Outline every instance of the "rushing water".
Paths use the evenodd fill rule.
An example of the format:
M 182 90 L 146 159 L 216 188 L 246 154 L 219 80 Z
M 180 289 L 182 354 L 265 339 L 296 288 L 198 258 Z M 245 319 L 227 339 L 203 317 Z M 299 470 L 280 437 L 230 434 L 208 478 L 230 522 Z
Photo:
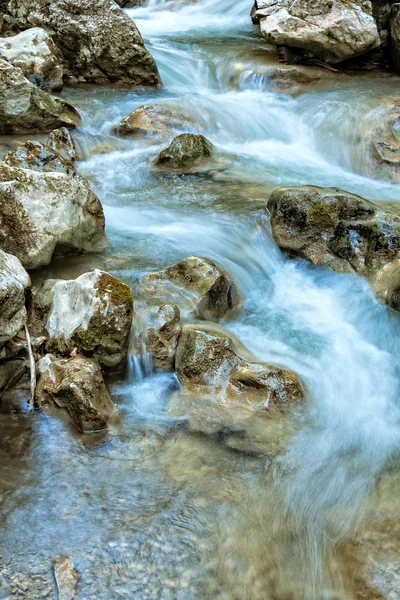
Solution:
M 396 455 L 400 444 L 399 379 L 400 316 L 377 302 L 365 280 L 349 275 L 340 275 L 283 257 L 272 241 L 264 208 L 270 189 L 279 184 L 311 184 L 341 187 L 371 199 L 398 202 L 400 187 L 363 176 L 363 157 L 356 145 L 357 129 L 368 111 L 391 99 L 399 99 L 398 78 L 379 75 L 329 76 L 293 96 L 276 92 L 267 76 L 275 65 L 249 19 L 249 0 L 200 0 L 193 2 L 150 0 L 147 6 L 126 11 L 137 24 L 157 62 L 164 85 L 161 90 L 69 89 L 63 93 L 82 112 L 84 125 L 76 137 L 88 158 L 79 165 L 104 204 L 109 242 L 104 254 L 55 262 L 44 275 L 71 277 L 95 266 L 106 268 L 136 287 L 143 274 L 191 255 L 207 256 L 226 269 L 237 282 L 244 300 L 239 316 L 225 324 L 258 360 L 297 371 L 307 390 L 308 409 L 294 419 L 277 455 L 261 446 L 261 457 L 233 452 L 219 442 L 189 433 L 166 406 L 178 387 L 174 375 L 153 375 L 149 356 L 132 356 L 130 381 L 113 387 L 120 415 L 105 440 L 76 439 L 60 422 L 41 415 L 31 421 L 5 418 L 0 473 L 2 530 L 3 582 L 20 581 L 11 597 L 31 598 L 55 594 L 50 574 L 54 556 L 72 555 L 80 577 L 78 599 L 117 599 L 322 600 L 358 597 L 340 561 L 340 548 L 375 509 L 374 488 L 390 464 L 393 490 L 398 489 Z M 196 131 L 208 136 L 222 156 L 212 173 L 186 176 L 160 176 L 151 163 L 166 141 L 156 138 L 119 140 L 108 135 L 112 124 L 144 102 L 164 103 L 183 111 Z M 382 594 L 392 590 L 390 577 Z

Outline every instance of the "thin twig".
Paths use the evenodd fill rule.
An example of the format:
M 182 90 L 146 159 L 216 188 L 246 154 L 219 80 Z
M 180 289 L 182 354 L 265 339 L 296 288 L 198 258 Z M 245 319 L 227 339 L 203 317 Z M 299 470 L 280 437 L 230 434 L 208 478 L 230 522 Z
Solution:
M 36 385 L 36 371 L 35 362 L 33 354 L 31 340 L 29 332 L 26 323 L 25 328 L 26 339 L 28 347 L 29 359 L 30 366 L 31 386 L 31 391 L 29 404 L 33 410 L 34 404 Z

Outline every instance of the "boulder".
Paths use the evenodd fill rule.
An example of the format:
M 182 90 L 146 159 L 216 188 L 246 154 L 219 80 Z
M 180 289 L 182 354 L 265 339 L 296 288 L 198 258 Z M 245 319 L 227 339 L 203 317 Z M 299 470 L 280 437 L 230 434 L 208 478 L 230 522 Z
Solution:
M 7 153 L 2 159 L 2 162 L 12 167 L 37 171 L 40 172 L 50 172 L 63 173 L 75 177 L 80 177 L 73 165 L 56 151 L 45 145 L 39 142 L 32 141 L 28 141 Z
M 393 3 L 391 14 L 390 24 L 391 44 L 391 50 L 394 66 L 397 72 L 400 72 L 400 3 Z
M 113 0 L 70 0 L 63 2 L 56 0 L 9 0 L 8 11 L 18 27 L 25 29 L 33 27 L 43 27 L 51 36 L 62 55 L 66 77 L 75 81 L 101 83 L 108 83 L 112 82 L 133 85 L 158 85 L 160 81 L 155 62 L 145 47 L 141 36 L 134 23 Z
M 304 395 L 297 377 L 294 373 L 262 363 L 252 361 L 252 356 L 245 356 L 246 352 L 231 334 L 215 326 L 183 325 L 176 352 L 175 367 L 181 387 L 180 392 L 172 396 L 169 405 L 169 412 L 176 416 L 185 416 L 190 430 L 221 437 L 229 447 L 249 451 L 270 451 L 278 445 L 284 434 L 284 420 L 289 410 L 301 406 Z
M 151 353 L 154 369 L 158 372 L 169 372 L 174 370 L 175 362 L 175 354 L 179 336 L 181 330 L 180 319 L 180 309 L 175 305 L 166 304 L 156 307 L 152 307 L 146 311 L 145 317 L 147 324 L 144 335 L 144 344 L 147 352 Z
M 213 156 L 214 152 L 214 147 L 204 136 L 195 134 L 185 133 L 174 138 L 168 147 L 161 151 L 156 159 L 155 164 L 160 167 L 179 170 L 191 168 L 196 166 Z
M 0 161 L 0 248 L 18 257 L 26 269 L 32 269 L 49 264 L 54 254 L 63 255 L 85 251 L 99 250 L 104 244 L 104 214 L 99 200 L 87 187 L 81 178 L 60 172 L 43 172 L 11 167 Z
M 396 183 L 400 181 L 400 103 L 396 102 L 387 104 L 368 112 L 361 121 L 356 143 L 355 148 L 359 150 L 358 169 L 361 173 L 370 177 L 391 181 Z
M 300 256 L 318 265 L 329 267 L 338 272 L 350 272 L 357 273 L 369 279 L 375 288 L 377 295 L 397 308 L 396 304 L 400 285 L 400 218 L 390 212 L 381 210 L 372 203 L 360 197 L 335 188 L 327 189 L 309 186 L 278 188 L 271 195 L 267 205 L 271 218 L 272 233 L 276 242 L 281 249 Z
M 220 319 L 229 311 L 237 307 L 239 303 L 239 298 L 237 289 L 231 278 L 211 261 L 207 259 L 192 256 L 162 271 L 151 273 L 143 278 L 142 285 L 152 295 L 165 302 L 174 301 L 184 312 L 192 314 L 196 318 L 213 321 Z
M 65 127 L 51 131 L 47 139 L 46 145 L 54 150 L 64 158 L 69 161 L 73 161 L 77 160 L 77 152 L 74 140 L 69 130 Z
M 47 280 L 36 293 L 34 299 L 35 314 L 43 321 L 45 333 L 48 337 L 48 348 L 53 352 L 68 354 L 76 348 L 85 355 L 93 356 L 104 367 L 116 367 L 126 359 L 133 313 L 133 300 L 130 288 L 108 273 L 98 270 L 83 274 L 75 280 Z
M 380 39 L 376 23 L 373 17 L 371 2 L 367 0 L 298 0 L 294 2 L 290 0 L 257 0 L 258 9 L 255 13 L 254 17 L 259 19 L 261 32 L 267 42 L 276 46 L 285 46 L 304 50 L 308 54 L 329 63 L 337 63 L 363 54 L 380 46 Z
M 37 87 L 25 78 L 21 70 L 0 57 L 0 134 L 8 134 L 50 131 L 55 128 L 64 127 L 73 128 L 81 123 L 80 117 L 77 111 L 69 104 L 63 100 L 54 97 Z
M 25 293 L 30 284 L 30 278 L 18 259 L 14 256 L 0 250 L 0 346 L 13 337 L 24 327 L 27 315 L 25 305 Z
M 22 32 L 15 36 L 4 38 L 0 38 L 0 56 L 16 67 L 20 68 L 24 76 L 33 84 L 47 91 L 58 91 L 62 89 L 63 85 L 63 67 L 57 50 L 51 38 L 46 31 L 40 28 L 33 28 Z
M 124 137 L 139 135 L 167 135 L 173 131 L 181 131 L 190 129 L 191 124 L 188 118 L 178 108 L 164 104 L 147 104 L 138 107 L 132 112 L 123 118 L 112 130 L 113 134 Z
M 35 404 L 39 409 L 56 413 L 60 411 L 66 415 L 79 432 L 86 433 L 106 429 L 108 421 L 115 411 L 114 405 L 106 389 L 100 367 L 96 361 L 81 356 L 65 359 L 56 359 L 50 355 L 46 355 L 38 364 L 40 375 L 35 394 Z

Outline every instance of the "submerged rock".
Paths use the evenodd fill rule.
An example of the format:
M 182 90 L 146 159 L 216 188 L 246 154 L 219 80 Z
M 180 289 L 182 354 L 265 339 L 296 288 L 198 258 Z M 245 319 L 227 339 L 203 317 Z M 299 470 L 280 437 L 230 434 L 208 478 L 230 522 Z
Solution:
M 187 308 L 196 318 L 207 320 L 217 320 L 221 318 L 230 310 L 237 307 L 239 303 L 239 297 L 237 289 L 231 278 L 211 261 L 207 259 L 192 256 L 162 271 L 151 273 L 143 278 L 143 286 L 153 294 L 167 302 L 172 299 L 183 309 Z
M 35 398 L 36 406 L 42 410 L 62 411 L 80 432 L 85 433 L 106 429 L 108 421 L 115 411 L 114 405 L 108 393 L 102 376 L 100 367 L 96 361 L 79 356 L 67 359 L 56 359 L 49 354 L 39 361 L 40 378 L 37 385 Z
M 94 357 L 102 365 L 108 367 L 116 367 L 126 358 L 133 313 L 133 300 L 129 287 L 108 273 L 98 270 L 81 275 L 75 280 L 47 280 L 36 294 L 34 299 L 35 311 L 43 319 L 46 332 L 49 338 L 48 346 L 52 351 L 67 354 L 76 348 L 83 353 Z
M 17 258 L 0 250 L 0 345 L 14 337 L 23 327 L 25 323 L 27 315 L 25 305 L 25 293 L 30 284 L 30 280 L 29 276 Z
M 121 120 L 119 124 L 112 128 L 112 132 L 116 135 L 127 137 L 141 134 L 144 135 L 166 135 L 174 131 L 189 129 L 191 126 L 189 119 L 178 109 L 172 106 L 161 104 L 148 104 L 140 106 Z
M 267 42 L 276 46 L 286 46 L 306 51 L 310 55 L 329 63 L 337 63 L 363 54 L 380 46 L 380 39 L 377 27 L 372 14 L 372 6 L 369 0 L 358 1 L 354 0 L 299 0 L 295 2 L 291 0 L 256 0 L 257 10 L 254 14 L 254 19 L 259 19 L 261 32 Z
M 145 47 L 141 36 L 134 23 L 113 0 L 70 0 L 63 2 L 56 0 L 9 0 L 8 11 L 18 27 L 22 29 L 33 27 L 41 27 L 50 33 L 57 47 L 62 54 L 66 76 L 76 81 L 103 83 L 117 82 L 133 85 L 155 85 L 160 83 L 157 68 L 153 59 Z
M 244 359 L 239 355 L 234 338 L 227 332 L 214 326 L 184 325 L 178 343 L 175 362 L 177 375 L 182 387 L 180 393 L 172 397 L 169 408 L 174 415 L 185 415 L 188 420 L 189 429 L 211 435 L 222 436 L 228 445 L 235 448 L 250 451 L 262 451 L 276 445 L 283 434 L 282 419 L 289 408 L 298 406 L 305 398 L 297 376 L 293 373 L 273 366 Z
M 2 162 L 12 167 L 37 171 L 40 172 L 50 172 L 63 173 L 75 177 L 79 177 L 78 173 L 71 163 L 49 147 L 39 142 L 29 141 L 9 152 L 3 157 Z
M 30 82 L 43 89 L 49 91 L 54 91 L 61 90 L 63 86 L 63 67 L 57 50 L 50 36 L 42 28 L 33 28 L 22 32 L 15 36 L 4 38 L 0 38 L 0 56 L 16 67 L 20 68 L 24 75 Z
M 77 152 L 74 140 L 70 132 L 67 128 L 63 127 L 52 131 L 47 138 L 46 145 L 54 150 L 64 158 L 69 161 L 73 161 L 77 160 Z
M 11 167 L 0 161 L 0 217 L 2 224 L 0 231 L 0 248 L 18 257 L 27 269 L 33 269 L 50 263 L 53 254 L 62 255 L 79 252 L 83 250 L 91 251 L 100 249 L 104 242 L 104 214 L 99 200 L 87 187 L 81 178 L 63 173 L 43 172 Z
M 155 162 L 156 166 L 173 169 L 183 169 L 190 168 L 213 156 L 214 152 L 214 146 L 204 136 L 195 134 L 185 133 L 174 138 L 168 147 L 161 151 Z
M 64 127 L 73 128 L 80 124 L 80 117 L 77 111 L 69 104 L 60 98 L 56 98 L 41 90 L 25 78 L 21 70 L 0 57 L 0 134 L 14 134 L 12 133 L 50 131 L 55 128 Z
M 400 268 L 399 264 L 400 238 L 400 218 L 389 212 L 382 211 L 372 203 L 360 197 L 335 188 L 327 189 L 309 186 L 298 187 L 278 188 L 272 193 L 267 205 L 271 215 L 271 225 L 274 238 L 280 248 L 305 258 L 318 265 L 329 267 L 338 272 L 353 272 L 364 276 L 372 282 L 379 297 L 394 305 L 400 286 Z
M 58 593 L 58 600 L 73 600 L 75 597 L 78 578 L 72 559 L 69 556 L 68 558 L 56 560 L 54 564 L 54 575 L 56 580 Z

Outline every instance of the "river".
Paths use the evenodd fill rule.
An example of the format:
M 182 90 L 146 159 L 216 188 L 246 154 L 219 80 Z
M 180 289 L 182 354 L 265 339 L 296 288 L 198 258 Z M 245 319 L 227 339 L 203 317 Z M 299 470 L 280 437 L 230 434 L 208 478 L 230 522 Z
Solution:
M 237 283 L 244 303 L 238 316 L 224 324 L 258 360 L 287 368 L 298 373 L 307 390 L 307 408 L 293 418 L 275 453 L 266 445 L 258 455 L 231 450 L 218 441 L 188 432 L 166 407 L 177 385 L 174 376 L 140 372 L 141 357 L 135 357 L 133 375 L 112 386 L 120 415 L 105 439 L 75 438 L 63 424 L 49 416 L 21 417 L 3 415 L 0 476 L 0 513 L 4 529 L 0 546 L 3 582 L 13 582 L 11 598 L 56 597 L 50 568 L 55 556 L 71 555 L 80 577 L 77 599 L 200 600 L 352 600 L 358 599 L 341 560 L 342 547 L 377 509 L 376 485 L 389 477 L 385 490 L 398 490 L 400 316 L 377 301 L 367 281 L 352 275 L 341 275 L 284 257 L 271 239 L 265 205 L 270 191 L 278 185 L 310 184 L 343 188 L 375 201 L 398 202 L 400 186 L 375 180 L 363 174 L 363 158 L 355 142 L 360 121 L 366 113 L 390 99 L 399 99 L 399 78 L 382 74 L 330 74 L 292 96 L 281 92 L 271 83 L 268 72 L 277 66 L 249 18 L 249 0 L 199 0 L 193 3 L 150 0 L 146 6 L 125 11 L 136 23 L 156 61 L 164 84 L 160 90 L 75 87 L 62 93 L 83 115 L 83 126 L 76 137 L 88 157 L 77 166 L 89 178 L 105 209 L 108 242 L 105 253 L 55 261 L 36 277 L 74 277 L 96 266 L 110 271 L 135 287 L 142 275 L 191 255 L 206 256 L 227 270 Z M 220 162 L 211 173 L 185 176 L 159 174 L 151 162 L 165 144 L 155 138 L 119 139 L 110 136 L 110 127 L 145 101 L 177 106 L 218 149 Z M 395 505 L 394 516 L 400 517 L 400 504 Z

